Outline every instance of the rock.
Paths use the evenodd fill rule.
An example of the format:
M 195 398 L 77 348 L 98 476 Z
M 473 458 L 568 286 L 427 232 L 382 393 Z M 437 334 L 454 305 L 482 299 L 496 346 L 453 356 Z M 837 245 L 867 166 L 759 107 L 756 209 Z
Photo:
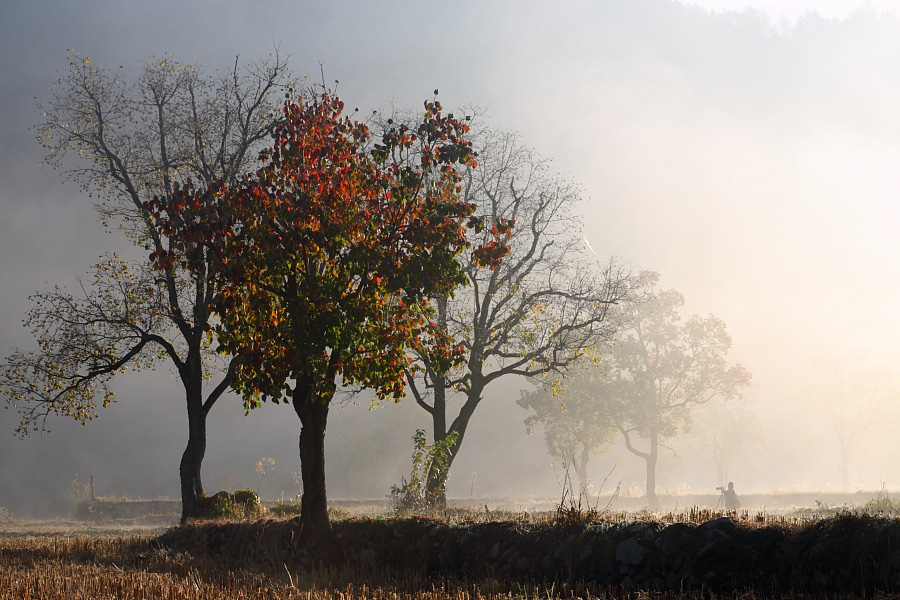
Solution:
M 668 590 L 679 592 L 683 591 L 683 580 L 679 573 L 675 572 L 671 572 L 666 576 L 665 583 L 665 588 Z
M 650 540 L 663 528 L 663 524 L 653 521 L 648 521 L 644 522 L 637 522 L 630 524 L 623 529 L 628 538 L 642 538 L 646 540 Z
M 639 565 L 648 554 L 648 549 L 643 546 L 636 540 L 631 539 L 620 542 L 616 547 L 615 556 L 617 561 L 624 565 Z
M 732 531 L 736 529 L 736 523 L 729 517 L 722 517 L 705 522 L 698 527 L 698 530 L 707 530 L 711 529 L 728 530 Z
M 593 549 L 591 545 L 587 544 L 582 550 L 579 556 L 579 561 L 583 561 L 589 558 L 593 554 Z
M 697 557 L 702 557 L 710 554 L 719 555 L 724 555 L 728 554 L 729 547 L 732 543 L 729 535 L 723 531 L 716 529 L 706 531 L 704 538 L 704 544 L 696 553 Z

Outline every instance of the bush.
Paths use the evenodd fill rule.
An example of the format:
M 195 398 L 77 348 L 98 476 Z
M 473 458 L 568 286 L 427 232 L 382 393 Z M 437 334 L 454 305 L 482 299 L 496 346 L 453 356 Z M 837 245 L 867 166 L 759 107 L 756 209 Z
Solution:
M 271 513 L 278 517 L 299 516 L 301 512 L 301 505 L 299 496 L 295 498 L 286 500 L 282 496 L 282 499 L 276 501 L 270 510 Z
M 203 518 L 235 518 L 237 514 L 232 496 L 226 492 L 220 492 L 207 499 L 208 502 L 203 513 Z
M 891 516 L 900 515 L 900 499 L 891 498 L 890 495 L 884 492 L 879 492 L 875 498 L 870 500 L 863 505 L 862 512 L 871 515 L 878 515 Z
M 80 503 L 85 503 L 92 500 L 91 495 L 90 486 L 86 483 L 79 481 L 77 473 L 75 475 L 73 480 L 70 484 L 68 490 L 68 494 L 76 508 Z
M 208 519 L 257 517 L 266 512 L 255 491 L 248 489 L 239 490 L 232 494 L 222 491 L 211 497 L 206 498 L 204 502 L 205 505 L 201 516 Z
M 450 448 L 456 441 L 458 433 L 452 432 L 442 441 L 429 445 L 423 429 L 417 429 L 412 438 L 414 445 L 414 451 L 412 457 L 412 467 L 409 480 L 401 478 L 401 485 L 392 485 L 389 496 L 391 505 L 395 513 L 402 515 L 434 508 L 434 499 L 427 497 L 427 478 L 429 470 L 433 466 L 446 477 Z
M 257 493 L 251 489 L 245 489 L 243 490 L 238 490 L 234 493 L 233 498 L 234 507 L 237 514 L 242 517 L 256 517 L 261 515 L 267 511 L 262 504 Z

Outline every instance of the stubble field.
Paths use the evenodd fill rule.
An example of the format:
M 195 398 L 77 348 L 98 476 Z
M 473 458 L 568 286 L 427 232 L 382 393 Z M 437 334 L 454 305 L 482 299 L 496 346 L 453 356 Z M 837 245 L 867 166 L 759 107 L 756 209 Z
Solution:
M 47 598 L 85 599 L 168 598 L 179 600 L 225 598 L 289 598 L 349 600 L 430 600 L 612 598 L 892 597 L 900 587 L 900 526 L 893 501 L 885 500 L 856 509 L 825 507 L 777 515 L 743 513 L 730 515 L 699 508 L 653 516 L 642 513 L 603 513 L 573 505 L 542 513 L 459 510 L 438 517 L 355 516 L 345 511 L 335 512 L 334 527 L 347 559 L 341 567 L 322 567 L 314 548 L 298 543 L 297 520 L 265 518 L 195 522 L 183 527 L 162 527 L 131 522 L 23 521 L 9 518 L 0 523 L 0 599 Z

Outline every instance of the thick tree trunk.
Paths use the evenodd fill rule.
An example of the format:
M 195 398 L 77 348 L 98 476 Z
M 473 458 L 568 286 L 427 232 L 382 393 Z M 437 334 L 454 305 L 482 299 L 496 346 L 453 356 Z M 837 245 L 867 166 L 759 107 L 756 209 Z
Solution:
M 449 476 L 450 469 L 457 455 L 465 435 L 468 424 L 478 404 L 482 398 L 483 387 L 472 387 L 465 403 L 449 428 L 441 430 L 438 426 L 446 424 L 446 405 L 444 399 L 444 389 L 441 394 L 441 410 L 437 411 L 438 401 L 437 387 L 435 391 L 435 409 L 433 413 L 434 434 L 435 442 L 445 440 L 450 433 L 455 432 L 457 437 L 451 446 L 442 469 L 432 463 L 426 478 L 426 497 L 433 507 L 445 508 L 447 503 L 446 492 L 446 482 Z
M 425 500 L 428 507 L 443 511 L 446 507 L 446 482 L 447 474 L 446 469 L 440 469 L 433 462 L 426 473 L 425 492 Z M 446 413 L 446 392 L 445 377 L 434 374 L 434 409 L 432 413 L 433 429 L 433 445 L 443 442 L 447 436 Z M 448 457 L 447 465 L 448 469 L 453 457 Z
M 457 442 L 450 447 L 450 454 L 446 457 L 446 461 L 442 468 L 432 463 L 426 476 L 426 487 L 425 496 L 427 505 L 431 508 L 439 510 L 444 510 L 447 506 L 446 483 L 449 476 L 449 471 L 461 440 L 461 436 L 457 438 Z
M 425 498 L 426 504 L 429 508 L 441 511 L 445 510 L 447 506 L 446 487 L 446 480 L 449 473 L 449 464 L 443 469 L 438 468 L 434 465 L 431 465 L 426 476 L 426 483 Z
M 202 370 L 198 361 L 195 369 L 190 369 L 190 365 L 186 365 L 181 375 L 185 388 L 189 430 L 188 442 L 182 456 L 179 469 L 182 501 L 181 523 L 184 524 L 189 519 L 202 517 L 204 493 L 201 478 L 202 463 L 205 456 L 207 432 L 206 427 L 206 412 L 203 405 L 202 378 Z
M 299 446 L 301 465 L 302 489 L 300 524 L 301 528 L 300 535 L 302 540 L 313 542 L 321 553 L 323 561 L 329 565 L 339 564 L 341 558 L 340 545 L 330 525 L 328 516 L 325 471 L 325 436 L 329 407 L 327 403 L 311 401 L 311 385 L 303 385 L 298 382 L 293 398 L 293 406 L 301 422 L 301 430 L 299 438 Z
M 648 507 L 650 511 L 659 511 L 659 503 L 656 491 L 656 468 L 658 456 L 659 440 L 657 430 L 652 430 L 650 437 L 650 449 L 647 457 L 645 458 L 646 462 L 646 492 Z
M 206 448 L 206 416 L 202 409 L 202 404 L 198 407 L 192 407 L 189 402 L 188 413 L 189 435 L 188 442 L 180 463 L 180 474 L 182 505 L 181 524 L 185 523 L 188 519 L 200 517 L 202 512 L 202 500 L 204 493 L 201 478 L 201 468 Z

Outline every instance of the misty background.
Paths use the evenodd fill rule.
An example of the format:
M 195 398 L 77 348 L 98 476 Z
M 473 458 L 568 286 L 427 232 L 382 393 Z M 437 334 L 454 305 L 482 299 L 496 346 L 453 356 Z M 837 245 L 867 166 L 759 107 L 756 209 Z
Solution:
M 591 2 L 388 2 L 156 2 L 13 0 L 5 5 L 0 33 L 0 355 L 35 345 L 21 322 L 30 306 L 28 295 L 49 283 L 70 287 L 105 253 L 139 256 L 120 232 L 107 233 L 92 210 L 92 199 L 42 162 L 43 150 L 34 139 L 34 97 L 48 99 L 52 83 L 66 67 L 66 50 L 72 47 L 102 65 L 124 68 L 128 80 L 137 76 L 144 60 L 165 54 L 213 70 L 267 56 L 277 45 L 297 74 L 340 81 L 336 90 L 350 108 L 417 107 L 438 87 L 444 107 L 475 106 L 491 127 L 515 130 L 564 175 L 583 186 L 584 235 L 598 254 L 661 273 L 661 289 L 677 289 L 686 297 L 685 315 L 711 313 L 724 320 L 733 339 L 730 361 L 742 363 L 754 376 L 741 406 L 759 419 L 762 441 L 737 459 L 728 471 L 739 493 L 781 490 L 833 490 L 841 487 L 840 456 L 827 420 L 834 407 L 835 374 L 900 378 L 900 28 L 897 3 L 824 2 L 810 3 L 679 2 L 668 0 L 610 0 Z M 14 409 L 0 411 L 0 504 L 17 514 L 43 511 L 64 502 L 71 479 L 96 476 L 98 495 L 179 498 L 177 466 L 187 438 L 183 391 L 166 370 L 121 376 L 114 383 L 118 401 L 85 426 L 56 417 L 49 432 L 20 441 L 13 436 L 19 418 Z M 540 431 L 528 437 L 516 400 L 526 381 L 499 381 L 478 409 L 448 480 L 449 497 L 559 496 L 559 485 Z M 366 401 L 332 410 L 326 442 L 329 497 L 382 497 L 410 470 L 411 436 L 428 416 L 409 399 L 370 410 Z M 210 413 L 203 479 L 207 492 L 258 486 L 255 464 L 265 456 L 277 462 L 259 490 L 263 499 L 296 495 L 298 420 L 289 405 L 268 405 L 244 418 L 240 398 L 230 393 Z M 865 411 L 879 414 L 849 463 L 850 488 L 900 490 L 899 392 Z M 718 483 L 712 455 L 688 441 L 674 442 L 679 458 L 663 453 L 658 470 L 658 490 L 712 492 Z M 642 493 L 644 464 L 618 444 L 590 462 L 591 477 L 599 482 L 616 466 L 607 485 Z

